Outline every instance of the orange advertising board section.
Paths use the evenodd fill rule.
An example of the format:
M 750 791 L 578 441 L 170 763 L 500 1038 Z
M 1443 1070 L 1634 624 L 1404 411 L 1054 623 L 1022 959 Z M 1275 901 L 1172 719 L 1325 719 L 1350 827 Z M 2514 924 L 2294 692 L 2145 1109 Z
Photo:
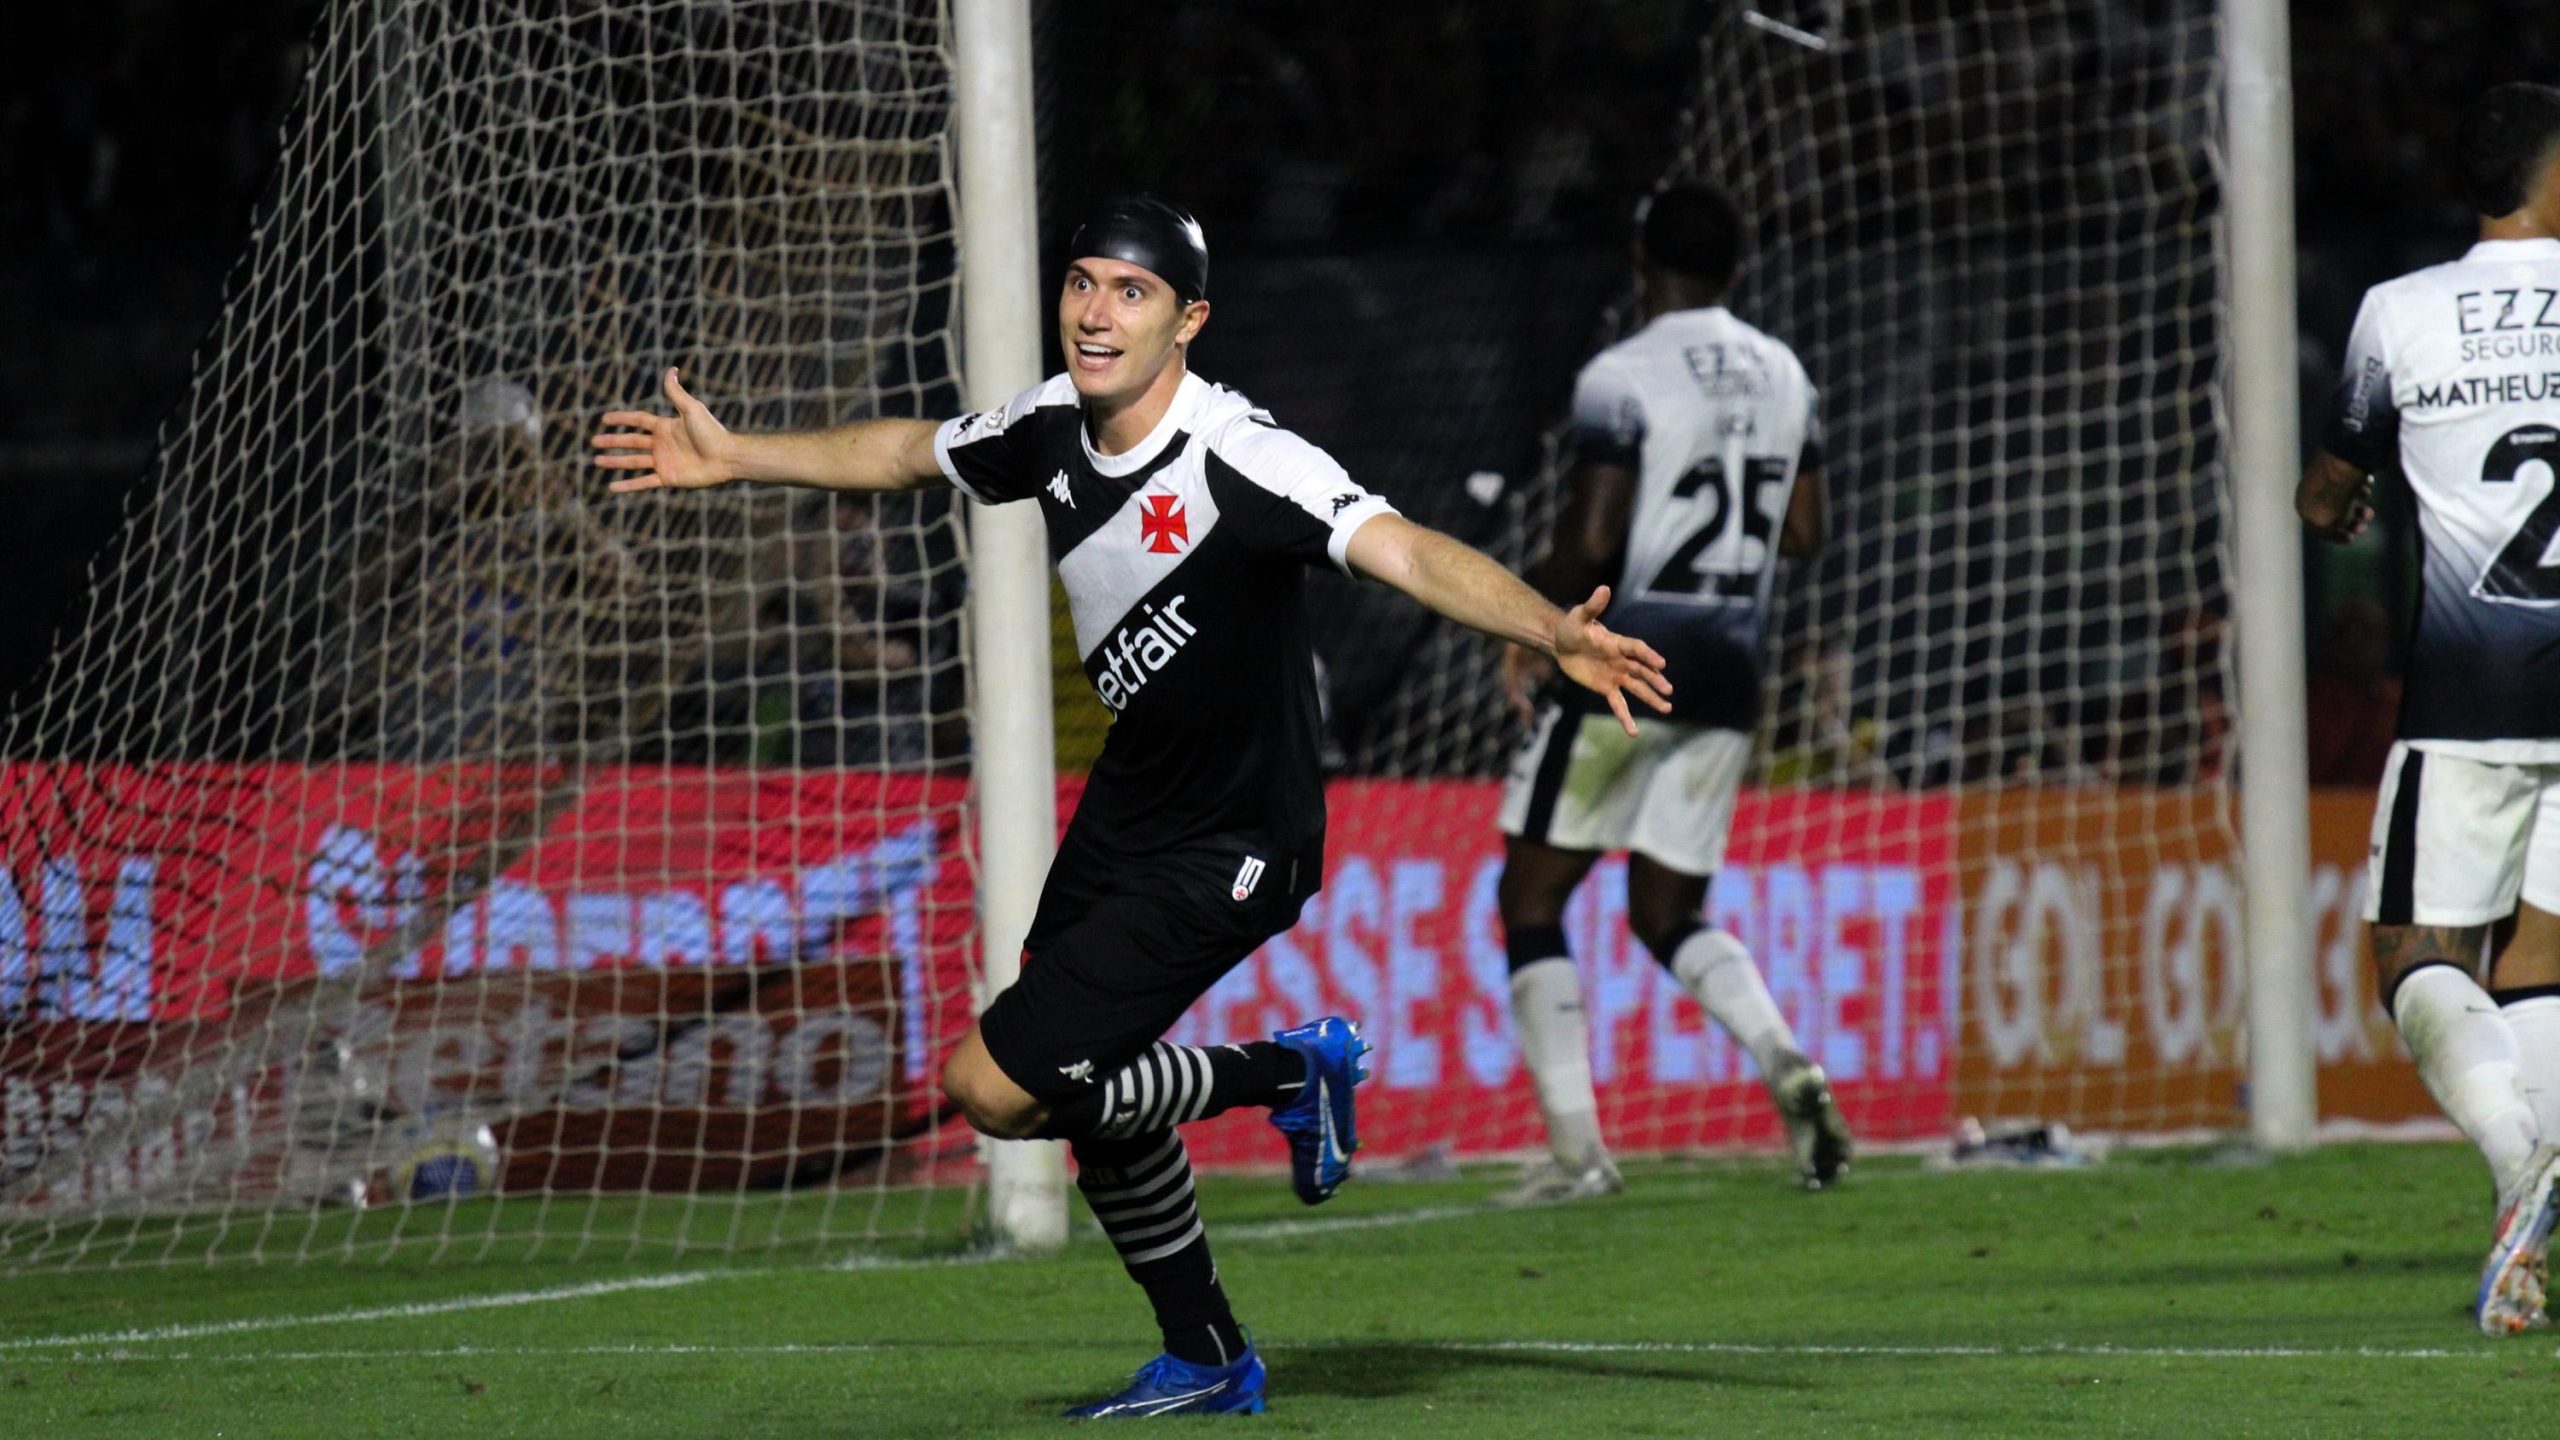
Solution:
M 1960 804 L 1958 855 L 1963 871 L 1962 1014 L 1955 1082 L 1958 1111 L 1987 1118 L 2059 1120 L 2090 1129 L 2152 1131 L 2231 1126 L 2240 1122 L 2243 1002 L 2241 892 L 2222 799 L 2216 792 L 2078 787 L 1975 792 Z
M 2312 794 L 2311 829 L 2313 876 L 2305 901 L 2309 914 L 2318 1002 L 2314 1031 L 2319 1061 L 2319 1114 L 2324 1121 L 2356 1121 L 2383 1124 L 2440 1117 L 2376 995 L 2376 979 L 2362 923 L 2371 824 L 2377 796 L 2370 790 L 2333 789 Z
M 1966 795 L 1958 809 L 1962 904 L 1954 1102 L 1960 1115 L 2064 1121 L 2080 1127 L 2135 1133 L 2237 1128 L 2245 1123 L 2246 1004 L 2244 892 L 2224 796 L 2211 791 L 2088 788 L 1988 791 Z M 2312 798 L 2313 877 L 2302 898 L 2314 946 L 2321 1117 L 2388 1124 L 2435 1114 L 2378 1003 L 2359 921 L 2372 794 L 2361 791 L 2323 791 Z

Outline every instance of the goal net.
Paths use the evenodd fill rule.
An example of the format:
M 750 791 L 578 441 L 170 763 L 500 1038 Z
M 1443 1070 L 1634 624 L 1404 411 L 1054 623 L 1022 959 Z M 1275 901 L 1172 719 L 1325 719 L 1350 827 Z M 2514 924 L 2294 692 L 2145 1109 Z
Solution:
M 0 727 L 0 1258 L 21 1266 L 373 1254 L 416 1245 L 467 1257 L 503 1240 L 620 1251 L 956 1232 L 958 1188 L 934 1182 L 967 1148 L 933 1106 L 928 1056 L 971 1012 L 962 524 L 947 497 L 819 498 L 780 490 L 614 499 L 594 481 L 585 440 L 604 409 L 651 404 L 670 365 L 734 427 L 774 428 L 954 411 L 948 49 L 940 7 L 879 0 L 580 5 L 339 0 L 322 19 L 269 200 L 83 615 Z
M 1737 313 L 1793 345 L 1822 393 L 1832 522 L 1827 551 L 1784 577 L 1755 766 L 1709 910 L 1756 955 L 1801 1043 L 1830 1073 L 1856 1129 L 1869 1142 L 1942 1142 L 1965 1116 L 2152 1137 L 2225 1130 L 2241 1121 L 2243 1000 L 2229 685 L 2216 33 L 2211 5 L 1977 0 L 1827 0 L 1707 7 L 1692 101 L 1668 176 L 1720 179 L 1750 217 Z M 1330 879 L 1297 931 L 1209 998 L 1195 1033 L 1215 1038 L 1322 993 L 1365 1015 L 1380 1051 L 1362 1129 L 1378 1157 L 1522 1152 L 1544 1140 L 1508 1025 L 1494 808 L 1518 727 L 1504 713 L 1491 645 L 1446 625 L 1428 631 L 1384 704 L 1335 716 L 1346 763 L 1334 796 Z M 1749 1061 L 1627 933 L 1623 861 L 1609 861 L 1579 893 L 1566 925 L 1582 974 L 1605 1131 L 1622 1152 L 1773 1144 L 1777 1129 Z M 1534 475 L 1464 477 L 1492 551 L 1517 568 L 1546 550 L 1568 458 L 1555 443 Z M 2324 872 L 2324 1052 L 2379 1053 L 2346 922 L 2354 900 L 2335 869 Z M 1630 295 L 1583 352 L 1629 332 L 1640 319 Z
M 767 490 L 608 500 L 584 463 L 594 416 L 653 399 L 671 364 L 734 426 L 773 428 L 956 410 L 948 41 L 939 7 L 861 0 L 572 6 L 343 0 L 329 7 L 259 228 L 80 621 L 0 720 L 0 1264 L 747 1248 L 958 1232 L 973 1171 L 969 1138 L 935 1103 L 931 1061 L 973 1009 L 965 528 L 946 495 L 832 499 Z M 1825 397 L 1832 542 L 1784 581 L 1754 770 L 1709 907 L 1748 946 L 1869 1142 L 1934 1141 L 1968 1115 L 2157 1137 L 2227 1129 L 2240 1118 L 2242 998 L 2228 658 L 2216 32 L 2207 0 L 1776 0 L 1705 6 L 1672 173 L 1721 179 L 1752 218 L 1738 313 L 1795 346 Z M 1512 743 L 1489 644 L 1404 610 L 1324 658 L 1400 678 L 1333 692 L 1330 868 L 1301 922 L 1212 989 L 1175 1038 L 1224 1041 L 1334 1011 L 1361 1016 L 1379 1049 L 1362 1116 L 1372 1162 L 1520 1153 L 1540 1140 L 1507 1016 L 1494 807 Z M 1747 1062 L 1626 933 L 1622 864 L 1605 863 L 1570 911 L 1607 1133 L 1628 1154 L 1767 1145 L 1775 1131 Z M 1364 476 L 1520 567 L 1546 549 L 1567 456 L 1529 468 Z M 2390 1066 L 2352 938 L 2353 855 L 2315 876 L 2323 1064 Z M 1440 295 L 1465 336 L 1560 288 L 1534 258 L 1458 270 L 1405 255 L 1362 302 L 1376 309 Z M 1453 456 L 1492 381 L 1460 355 L 1423 354 L 1380 389 L 1429 391 Z M 1272 1163 L 1268 1130 L 1241 1114 L 1193 1133 L 1202 1164 Z M 1252 337 L 1248 266 L 1220 335 Z M 1593 350 L 1636 323 L 1630 300 L 1581 340 Z M 1544 312 L 1522 318 L 1549 351 L 1574 343 Z

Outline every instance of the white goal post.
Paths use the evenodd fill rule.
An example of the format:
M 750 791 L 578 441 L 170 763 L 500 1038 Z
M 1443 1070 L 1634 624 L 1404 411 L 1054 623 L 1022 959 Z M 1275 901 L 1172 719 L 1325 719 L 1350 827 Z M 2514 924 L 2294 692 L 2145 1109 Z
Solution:
M 2243 867 L 2247 895 L 2249 1110 L 2251 1139 L 2271 1151 L 2311 1145 L 2318 1121 L 2311 933 L 2304 905 L 2311 873 L 2300 530 L 2289 501 L 2300 460 L 2292 116 L 2287 7 L 2283 0 L 2222 0 L 2229 215 L 2226 241 L 2235 513 L 2235 619 L 2240 647 Z
M 980 910 L 983 1000 L 1013 980 L 1056 841 L 1054 740 L 1045 531 L 1036 507 L 971 505 Z M 993 410 L 1040 379 L 1042 306 L 1039 286 L 1033 72 L 1029 0 L 953 0 L 960 181 L 963 370 L 969 407 Z M 989 1229 L 1006 1246 L 1033 1253 L 1057 1249 L 1066 1238 L 1066 1180 L 1062 1142 L 986 1142 Z

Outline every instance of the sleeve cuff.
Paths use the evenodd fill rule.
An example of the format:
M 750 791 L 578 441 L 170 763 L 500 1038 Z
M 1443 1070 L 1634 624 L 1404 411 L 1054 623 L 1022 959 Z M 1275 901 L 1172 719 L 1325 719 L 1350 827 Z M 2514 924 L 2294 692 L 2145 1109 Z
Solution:
M 2382 474 L 2398 457 L 2398 438 L 2396 430 L 2383 430 L 2378 427 L 2355 429 L 2337 423 L 2322 440 L 2322 448 L 2370 474 Z
M 1333 523 L 1327 542 L 1327 556 L 1342 574 L 1358 579 L 1347 559 L 1347 550 L 1353 534 L 1368 521 L 1382 515 L 1400 514 L 1384 497 L 1370 495 L 1350 507 Z
M 958 418 L 944 420 L 935 430 L 933 445 L 935 457 L 945 479 L 969 498 L 984 504 L 996 503 L 968 482 L 962 475 L 952 455 L 951 440 L 960 422 Z

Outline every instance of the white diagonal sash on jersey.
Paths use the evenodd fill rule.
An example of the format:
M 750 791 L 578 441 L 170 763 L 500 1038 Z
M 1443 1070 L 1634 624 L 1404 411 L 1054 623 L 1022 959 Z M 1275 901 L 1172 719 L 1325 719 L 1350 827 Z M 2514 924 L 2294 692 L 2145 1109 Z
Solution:
M 1116 513 L 1058 561 L 1057 570 L 1068 594 L 1080 657 L 1089 657 L 1155 588 L 1205 542 L 1220 513 L 1193 455 L 1180 456 L 1124 501 Z M 1179 551 L 1168 553 L 1147 549 L 1143 539 L 1146 496 L 1169 493 L 1179 499 L 1186 534 Z

